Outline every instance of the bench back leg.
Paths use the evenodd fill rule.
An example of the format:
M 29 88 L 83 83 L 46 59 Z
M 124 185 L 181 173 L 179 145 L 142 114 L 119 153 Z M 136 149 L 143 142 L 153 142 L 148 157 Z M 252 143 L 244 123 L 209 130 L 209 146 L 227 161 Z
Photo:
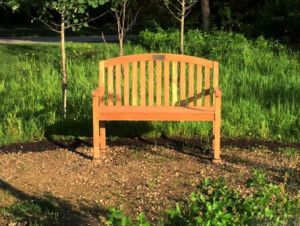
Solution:
M 99 122 L 96 118 L 95 116 L 93 119 L 93 144 L 94 154 L 94 158 L 96 159 L 100 157 L 100 139 L 99 139 L 100 137 Z
M 216 115 L 215 121 L 213 121 L 213 141 L 212 148 L 213 146 L 214 155 L 213 162 L 216 163 L 221 163 L 221 158 L 220 153 L 221 155 L 220 146 L 220 139 L 221 121 L 220 116 L 221 115 L 217 114 Z

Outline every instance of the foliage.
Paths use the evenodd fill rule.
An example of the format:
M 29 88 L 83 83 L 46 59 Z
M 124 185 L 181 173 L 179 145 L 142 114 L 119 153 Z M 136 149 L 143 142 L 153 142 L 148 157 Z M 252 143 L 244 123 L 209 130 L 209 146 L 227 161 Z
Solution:
M 167 210 L 166 216 L 159 225 L 178 225 L 183 226 L 206 225 L 220 225 L 224 226 L 229 225 L 284 225 L 289 222 L 291 223 L 291 219 L 296 216 L 297 210 L 299 203 L 296 199 L 291 199 L 285 191 L 283 185 L 277 185 L 267 182 L 265 174 L 255 170 L 253 177 L 247 183 L 247 188 L 253 190 L 249 195 L 243 195 L 237 191 L 227 187 L 224 179 L 219 179 L 215 180 L 207 179 L 197 186 L 197 192 L 191 194 L 189 199 L 183 203 L 177 203 L 174 209 Z M 126 216 L 120 211 L 113 210 L 109 216 L 108 225 L 128 225 L 119 222 L 132 222 L 130 218 Z
M 258 13 L 259 20 L 257 22 L 256 30 L 253 28 L 257 33 L 264 33 L 266 36 L 279 38 L 284 35 L 290 35 L 296 37 L 299 31 L 300 23 L 300 1 L 296 0 L 267 0 L 263 6 L 260 9 Z
M 106 223 L 109 226 L 150 226 L 150 224 L 145 217 L 145 215 L 144 213 L 140 213 L 137 217 L 135 223 L 133 223 L 130 217 L 125 216 L 123 212 L 119 210 L 113 209 L 112 210 L 111 208 L 109 217 Z
M 213 59 L 220 61 L 220 84 L 223 94 L 222 119 L 222 136 L 230 138 L 245 137 L 284 141 L 298 141 L 300 136 L 299 97 L 300 78 L 299 73 L 300 67 L 299 54 L 288 50 L 281 45 L 261 38 L 250 42 L 242 34 L 218 33 L 209 34 L 193 30 L 187 32 L 186 47 L 187 54 Z M 117 56 L 118 49 L 116 44 L 66 44 L 67 49 L 69 74 L 69 101 L 68 118 L 63 121 L 59 114 L 60 93 L 59 84 L 59 60 L 57 56 L 59 52 L 56 44 L 46 45 L 0 45 L 1 66 L 0 77 L 0 140 L 1 144 L 19 141 L 43 140 L 45 136 L 53 135 L 91 136 L 91 92 L 97 85 L 97 65 L 99 60 Z M 203 138 L 208 139 L 211 131 L 210 123 L 180 122 L 175 123 L 159 122 L 132 124 L 108 123 L 108 136 L 129 137 L 141 136 L 147 134 L 174 136 Z M 141 34 L 139 42 L 144 46 L 126 44 L 126 54 L 149 52 L 179 52 L 179 32 L 164 31 L 150 32 L 145 31 Z
M 300 123 L 299 112 L 300 104 L 298 100 L 300 99 L 298 88 L 300 84 L 300 78 L 297 73 L 300 69 L 299 53 L 292 52 L 285 47 L 275 42 L 268 41 L 261 37 L 253 41 L 246 39 L 243 35 L 223 32 L 206 33 L 195 30 L 189 30 L 186 35 L 186 54 L 212 59 L 216 60 L 220 62 L 220 86 L 223 92 L 223 101 L 222 116 L 223 120 L 222 129 L 223 136 L 233 137 L 259 137 L 265 139 L 273 139 L 292 138 L 294 135 L 295 141 L 300 135 Z M 174 32 L 159 30 L 155 32 L 146 31 L 140 33 L 140 43 L 151 52 L 169 52 L 178 53 L 180 48 L 177 40 L 179 39 L 179 32 Z

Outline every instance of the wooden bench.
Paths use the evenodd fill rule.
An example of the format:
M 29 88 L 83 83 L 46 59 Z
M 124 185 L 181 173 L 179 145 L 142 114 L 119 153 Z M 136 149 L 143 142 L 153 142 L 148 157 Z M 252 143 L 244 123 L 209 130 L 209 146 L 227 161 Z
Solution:
M 192 56 L 158 53 L 152 54 L 142 54 L 119 57 L 101 61 L 99 65 L 99 86 L 93 93 L 93 138 L 94 158 L 99 158 L 101 151 L 106 150 L 106 142 L 105 121 L 213 121 L 213 147 L 214 153 L 213 162 L 221 162 L 220 153 L 221 99 L 221 92 L 218 86 L 218 75 L 219 71 L 218 62 Z

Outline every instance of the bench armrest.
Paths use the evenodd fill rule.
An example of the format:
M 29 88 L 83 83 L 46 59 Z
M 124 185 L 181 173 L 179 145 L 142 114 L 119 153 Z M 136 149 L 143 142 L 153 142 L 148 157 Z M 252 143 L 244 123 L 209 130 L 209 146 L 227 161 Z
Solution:
M 222 93 L 220 89 L 216 87 L 214 89 L 214 93 L 215 97 L 221 97 L 222 95 Z
M 95 97 L 99 97 L 101 93 L 101 89 L 102 88 L 98 87 L 96 89 L 92 91 L 92 96 Z

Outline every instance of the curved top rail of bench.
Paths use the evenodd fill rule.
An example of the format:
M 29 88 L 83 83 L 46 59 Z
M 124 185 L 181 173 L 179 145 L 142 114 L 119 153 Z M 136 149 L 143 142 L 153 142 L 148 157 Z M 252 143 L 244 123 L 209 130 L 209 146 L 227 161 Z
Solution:
M 202 65 L 209 68 L 213 68 L 214 61 L 206 59 L 193 56 L 185 55 L 174 54 L 164 53 L 148 53 L 146 54 L 137 54 L 113 58 L 102 61 L 100 62 L 104 62 L 104 66 L 106 67 L 113 66 L 119 64 L 138 61 L 168 61 L 187 62 L 189 63 Z

